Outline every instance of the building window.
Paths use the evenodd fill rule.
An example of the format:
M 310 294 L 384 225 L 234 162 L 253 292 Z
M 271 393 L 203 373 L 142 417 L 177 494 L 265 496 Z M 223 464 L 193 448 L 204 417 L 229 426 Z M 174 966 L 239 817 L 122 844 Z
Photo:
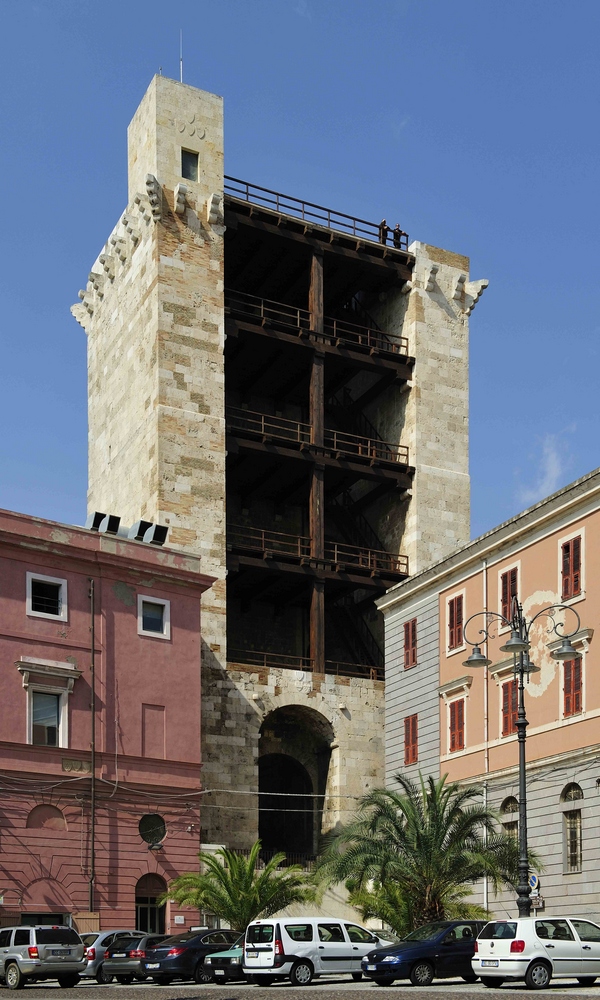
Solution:
M 68 612 L 67 601 L 67 580 L 28 572 L 26 576 L 26 612 L 28 616 L 63 621 L 67 621 Z
M 404 624 L 404 665 L 405 669 L 416 665 L 417 659 L 417 619 L 415 618 Z
M 582 865 L 582 816 L 581 809 L 570 807 L 564 810 L 564 871 L 568 873 L 581 871 Z M 583 800 L 583 791 L 577 783 L 570 783 L 562 790 L 561 801 L 569 806 L 573 802 Z
M 577 596 L 581 593 L 581 536 L 577 536 L 562 544 L 562 599 L 565 600 Z
M 512 601 L 513 597 L 517 597 L 518 577 L 518 569 L 515 567 L 501 574 L 501 613 L 505 619 L 510 620 L 511 616 Z
M 455 752 L 464 749 L 465 745 L 465 698 L 454 700 L 449 705 L 450 727 L 450 752 Z
M 503 815 L 503 821 L 502 826 L 504 833 L 516 841 L 518 840 L 518 819 L 512 818 L 518 815 L 519 807 L 517 799 L 513 796 L 505 798 L 501 806 L 501 812 Z
M 404 719 L 404 764 L 408 765 L 416 763 L 418 759 L 418 715 L 414 714 Z
M 573 660 L 564 661 L 564 686 L 563 690 L 564 694 L 563 711 L 564 717 L 568 717 L 581 713 L 582 709 L 582 662 L 580 657 Z
M 181 149 L 181 174 L 183 178 L 196 182 L 198 179 L 198 153 L 185 149 Z
M 502 737 L 514 734 L 517 730 L 518 702 L 518 683 L 515 678 L 502 684 Z
M 451 650 L 463 646 L 463 595 L 461 594 L 449 600 L 448 605 L 448 628 L 449 632 L 448 647 Z
M 145 595 L 138 595 L 138 634 L 143 635 L 170 639 L 170 602 Z
M 158 814 L 144 814 L 139 821 L 138 827 L 141 838 L 148 844 L 153 846 L 162 843 L 166 836 L 166 825 L 162 816 Z
M 33 745 L 59 747 L 60 716 L 61 712 L 60 695 L 47 693 L 39 691 L 32 691 L 31 698 L 32 731 L 31 740 Z

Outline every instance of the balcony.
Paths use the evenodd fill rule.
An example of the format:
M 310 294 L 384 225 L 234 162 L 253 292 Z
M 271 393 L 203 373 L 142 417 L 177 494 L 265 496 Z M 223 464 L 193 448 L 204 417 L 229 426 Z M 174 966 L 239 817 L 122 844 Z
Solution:
M 249 435 L 265 442 L 272 441 L 303 449 L 310 448 L 323 453 L 328 457 L 335 459 L 345 458 L 373 464 L 382 462 L 405 466 L 409 465 L 409 453 L 407 447 L 393 444 L 380 439 L 361 436 L 327 428 L 324 432 L 324 446 L 317 449 L 313 442 L 313 429 L 310 424 L 235 407 L 227 407 L 227 430 L 234 435 Z
M 406 359 L 408 352 L 408 339 L 402 336 L 393 341 L 379 329 L 325 316 L 324 325 L 324 333 L 318 334 L 311 330 L 310 314 L 308 310 L 230 289 L 225 291 L 225 306 L 232 317 L 241 317 L 252 324 L 302 336 L 306 336 L 334 347 L 344 347 L 372 355 L 380 353 Z
M 230 523 L 227 527 L 227 544 L 229 549 L 259 553 L 264 560 L 276 557 L 284 562 L 288 560 L 297 564 L 308 565 L 317 570 L 327 573 L 337 573 L 346 569 L 352 572 L 372 576 L 391 576 L 403 577 L 408 575 L 408 557 L 334 541 L 325 541 L 323 558 L 311 555 L 311 537 L 278 532 L 244 525 Z
M 264 669 L 276 668 L 289 669 L 310 672 L 314 672 L 314 664 L 312 658 L 263 651 L 251 650 L 228 649 L 227 658 L 229 666 L 233 667 L 237 664 Z M 325 660 L 325 674 L 350 677 L 362 677 L 371 680 L 384 680 L 384 668 L 366 664 L 360 664 Z

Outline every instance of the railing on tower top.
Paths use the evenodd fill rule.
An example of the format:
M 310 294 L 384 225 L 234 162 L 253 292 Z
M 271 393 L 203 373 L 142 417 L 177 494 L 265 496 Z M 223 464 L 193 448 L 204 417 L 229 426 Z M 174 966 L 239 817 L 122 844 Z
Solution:
M 313 443 L 312 425 L 307 423 L 230 406 L 226 410 L 228 431 L 242 433 L 250 433 L 265 439 L 279 440 L 287 443 L 307 446 Z M 387 462 L 408 465 L 409 455 L 407 447 L 386 442 L 380 439 L 361 436 L 334 429 L 324 428 L 324 450 L 333 454 L 374 462 Z
M 381 243 L 379 225 L 371 222 L 329 209 L 325 207 L 273 191 L 226 175 L 224 186 L 225 193 L 276 212 L 295 217 L 313 225 L 318 225 L 360 238 L 375 242 Z M 400 237 L 399 246 L 395 247 L 392 241 L 392 233 L 391 228 L 386 237 L 388 247 L 404 250 L 408 250 L 408 235 L 403 232 Z
M 325 540 L 324 559 L 311 556 L 311 541 L 310 537 L 280 532 L 228 522 L 227 529 L 227 543 L 234 547 L 305 560 L 313 559 L 322 566 L 330 565 L 336 568 L 345 566 L 374 573 L 387 572 L 403 575 L 408 575 L 408 557 L 334 541 Z
M 227 659 L 230 664 L 238 663 L 247 666 L 254 666 L 258 669 L 280 668 L 285 669 L 292 669 L 309 672 L 314 672 L 314 662 L 311 658 L 286 654 L 253 650 L 244 650 L 229 648 L 227 654 Z M 372 680 L 381 680 L 384 676 L 383 668 L 369 664 L 350 663 L 338 661 L 325 660 L 325 673 L 341 676 L 360 677 L 366 677 Z
M 225 304 L 232 315 L 240 315 L 264 325 L 270 325 L 299 333 L 311 333 L 315 337 L 337 346 L 344 344 L 359 350 L 373 352 L 380 352 L 398 355 L 408 355 L 408 339 L 402 336 L 393 341 L 378 328 L 363 326 L 344 320 L 328 317 L 324 318 L 324 334 L 317 334 L 311 330 L 310 314 L 308 310 L 261 298 L 242 292 L 226 289 L 225 294 Z

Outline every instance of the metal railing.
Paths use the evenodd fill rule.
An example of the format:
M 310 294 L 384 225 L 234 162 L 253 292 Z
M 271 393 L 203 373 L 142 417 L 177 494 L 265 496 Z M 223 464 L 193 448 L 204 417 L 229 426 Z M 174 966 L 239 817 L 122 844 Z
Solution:
M 325 541 L 324 558 L 311 556 L 311 541 L 310 537 L 273 531 L 252 526 L 236 524 L 229 522 L 227 526 L 227 542 L 234 547 L 260 552 L 264 555 L 271 553 L 296 559 L 313 559 L 321 565 L 348 566 L 365 570 L 371 573 L 390 572 L 397 574 L 408 574 L 408 557 L 334 541 Z
M 249 650 L 228 649 L 227 660 L 230 665 L 237 663 L 244 666 L 251 666 L 260 669 L 278 668 L 314 672 L 314 663 L 311 658 L 263 651 Z M 371 679 L 383 679 L 384 674 L 383 668 L 368 664 L 349 663 L 341 661 L 325 660 L 325 673 L 340 676 L 363 677 Z
M 308 445 L 313 443 L 312 426 L 308 423 L 248 410 L 242 408 L 229 406 L 226 411 L 228 431 L 242 433 L 250 433 L 265 439 L 273 439 L 295 444 Z M 333 429 L 326 428 L 324 432 L 324 447 L 326 451 L 369 461 L 383 461 L 408 465 L 408 447 L 396 445 L 377 439 L 364 437 Z
M 258 297 L 247 293 L 225 289 L 225 305 L 233 315 L 240 315 L 261 325 L 269 325 L 285 330 L 293 330 L 298 333 L 310 333 L 315 337 L 336 346 L 343 344 L 364 351 L 406 356 L 408 352 L 408 338 L 401 337 L 394 341 L 378 328 L 358 325 L 348 321 L 329 317 L 324 317 L 324 334 L 318 334 L 311 330 L 311 316 L 308 310 L 283 303 Z
M 361 219 L 312 203 L 225 175 L 224 190 L 226 194 L 277 212 L 299 218 L 309 224 L 322 226 L 345 234 L 375 242 L 387 242 L 387 238 L 391 237 L 391 229 L 385 241 L 380 240 L 380 228 L 378 224 Z M 408 250 L 408 234 L 402 233 L 399 246 L 394 248 Z
M 251 526 L 228 523 L 227 528 L 227 541 L 235 546 L 265 552 L 271 552 L 300 559 L 301 558 L 310 557 L 311 545 L 310 538 L 304 536 L 272 531 Z

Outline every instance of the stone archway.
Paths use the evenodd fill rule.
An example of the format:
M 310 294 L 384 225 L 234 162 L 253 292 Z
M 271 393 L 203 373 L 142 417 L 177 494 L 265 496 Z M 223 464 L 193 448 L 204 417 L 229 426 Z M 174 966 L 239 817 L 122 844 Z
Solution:
M 265 853 L 283 850 L 291 859 L 315 855 L 319 850 L 324 799 L 327 788 L 331 751 L 334 735 L 332 724 L 317 711 L 300 705 L 290 705 L 271 711 L 264 720 L 260 732 L 259 771 L 259 833 Z

